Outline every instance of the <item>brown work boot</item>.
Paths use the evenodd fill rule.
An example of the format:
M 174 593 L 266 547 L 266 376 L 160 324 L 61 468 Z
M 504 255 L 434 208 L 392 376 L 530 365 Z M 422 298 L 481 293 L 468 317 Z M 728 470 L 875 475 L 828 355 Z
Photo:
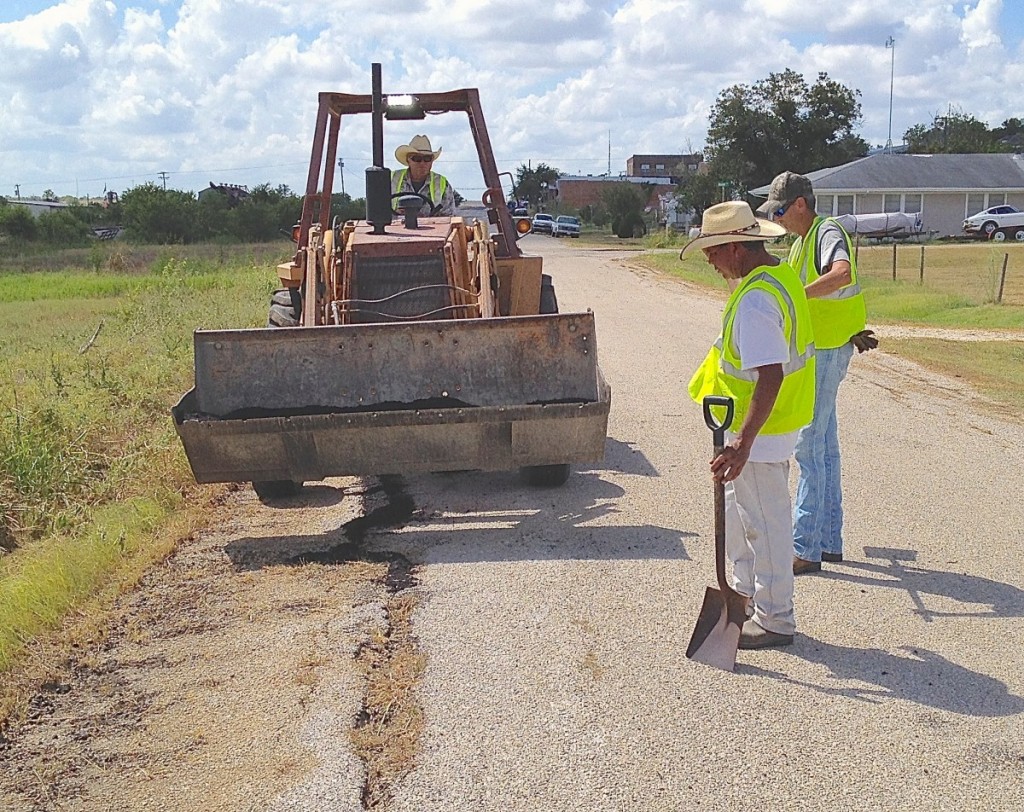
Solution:
M 738 648 L 746 650 L 788 646 L 794 642 L 794 635 L 777 633 L 765 629 L 751 619 L 744 623 L 739 640 Z
M 798 575 L 821 572 L 821 561 L 808 561 L 794 556 L 793 563 L 793 574 Z
M 822 561 L 835 563 L 843 561 L 843 553 L 822 552 Z

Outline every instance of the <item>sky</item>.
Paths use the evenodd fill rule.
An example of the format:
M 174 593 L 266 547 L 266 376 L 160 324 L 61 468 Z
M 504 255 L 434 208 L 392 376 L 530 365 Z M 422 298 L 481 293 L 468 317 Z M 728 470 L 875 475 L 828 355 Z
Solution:
M 972 0 L 968 2 L 865 0 L 809 3 L 803 0 L 527 0 L 218 0 L 1 0 L 0 5 L 0 195 L 98 197 L 150 182 L 195 192 L 213 183 L 286 185 L 299 194 L 305 190 L 318 92 L 371 93 L 371 63 L 381 63 L 384 93 L 437 92 L 476 86 L 500 172 L 544 163 L 570 175 L 619 175 L 631 155 L 700 152 L 705 140 L 709 114 L 720 91 L 737 84 L 751 84 L 790 67 L 812 84 L 820 71 L 860 93 L 863 117 L 857 131 L 871 145 L 884 145 L 890 134 L 897 145 L 908 128 L 956 108 L 995 127 L 1010 117 L 1024 117 L 1024 0 Z M 444 151 L 435 165 L 465 198 L 479 198 L 484 189 L 465 115 L 450 114 L 416 122 L 385 122 L 385 165 L 395 169 L 394 149 L 421 132 Z M 344 119 L 333 188 L 361 198 L 365 168 L 373 162 L 369 115 Z M 802 173 L 822 167 L 792 167 Z

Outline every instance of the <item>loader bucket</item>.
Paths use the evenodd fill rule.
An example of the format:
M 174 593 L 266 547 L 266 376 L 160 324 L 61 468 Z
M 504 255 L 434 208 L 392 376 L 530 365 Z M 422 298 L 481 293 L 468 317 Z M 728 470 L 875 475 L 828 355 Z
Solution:
M 611 392 L 599 369 L 592 312 L 483 319 L 194 332 L 196 383 L 171 412 L 197 482 L 317 480 L 332 476 L 476 469 L 493 470 L 600 460 L 603 456 Z

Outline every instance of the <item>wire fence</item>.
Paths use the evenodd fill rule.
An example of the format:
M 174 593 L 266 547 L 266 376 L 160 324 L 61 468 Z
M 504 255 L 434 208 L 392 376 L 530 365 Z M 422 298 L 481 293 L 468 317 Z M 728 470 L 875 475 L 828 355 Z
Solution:
M 935 290 L 963 297 L 976 304 L 1001 303 L 1008 305 L 1024 306 L 1024 245 L 1002 243 L 968 244 L 894 244 L 874 245 L 858 244 L 856 250 L 858 271 L 864 280 L 888 281 L 908 285 L 919 285 Z

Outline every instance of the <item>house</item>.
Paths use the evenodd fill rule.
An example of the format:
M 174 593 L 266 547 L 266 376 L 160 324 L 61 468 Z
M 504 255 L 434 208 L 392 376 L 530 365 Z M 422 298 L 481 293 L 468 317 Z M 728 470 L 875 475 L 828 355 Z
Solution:
M 1024 156 L 1013 154 L 912 154 L 879 153 L 836 167 L 805 173 L 814 186 L 817 212 L 824 216 L 879 213 L 920 213 L 924 230 L 941 235 L 963 235 L 963 219 L 992 206 L 1008 204 L 1024 211 Z M 770 184 L 750 190 L 753 196 L 767 198 Z

